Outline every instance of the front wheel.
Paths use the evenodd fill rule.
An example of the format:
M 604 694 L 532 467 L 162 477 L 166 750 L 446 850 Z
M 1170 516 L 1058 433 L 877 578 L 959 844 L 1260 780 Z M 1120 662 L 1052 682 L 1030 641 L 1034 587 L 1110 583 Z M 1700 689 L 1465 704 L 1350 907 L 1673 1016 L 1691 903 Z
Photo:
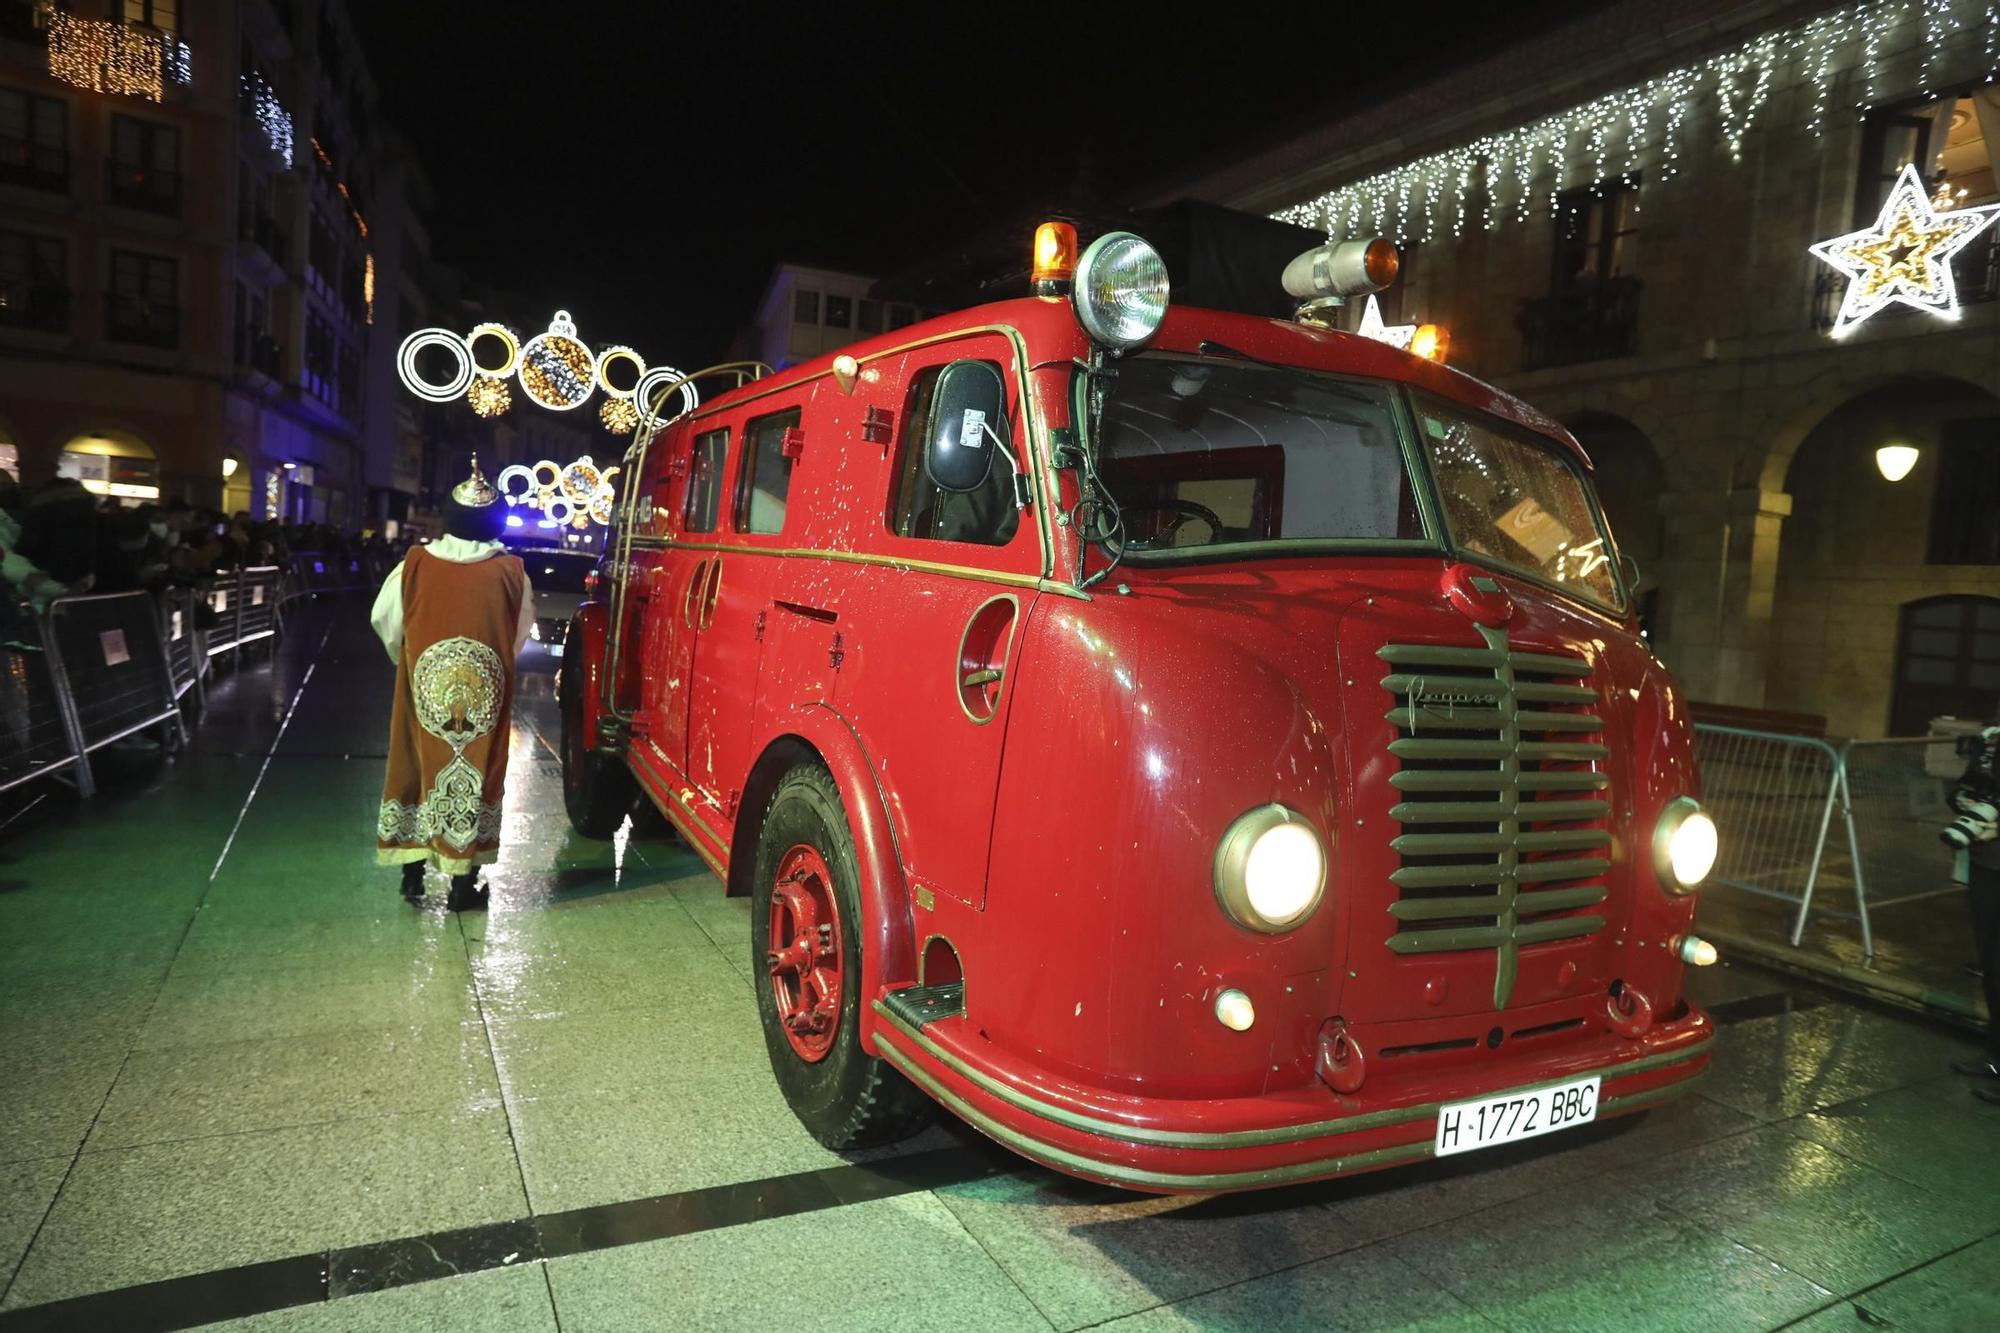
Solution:
M 779 781 L 762 820 L 755 849 L 752 914 L 753 967 L 764 976 L 757 987 L 758 1008 L 775 1077 L 797 1118 L 825 1147 L 840 1150 L 892 1141 L 919 1130 L 930 1119 L 931 1102 L 884 1061 L 865 1052 L 860 1040 L 862 933 L 857 852 L 832 775 L 818 765 L 800 765 Z
M 586 688 L 580 657 L 564 656 L 558 683 L 562 721 L 561 751 L 564 806 L 574 829 L 587 838 L 606 839 L 614 834 L 641 795 L 633 777 L 620 758 L 591 750 L 585 730 L 584 692 Z

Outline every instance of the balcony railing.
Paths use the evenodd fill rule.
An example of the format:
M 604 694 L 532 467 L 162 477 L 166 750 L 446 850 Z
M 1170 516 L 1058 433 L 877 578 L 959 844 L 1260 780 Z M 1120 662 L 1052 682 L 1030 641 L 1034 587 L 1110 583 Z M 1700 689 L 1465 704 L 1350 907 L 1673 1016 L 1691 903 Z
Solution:
M 1952 267 L 1958 305 L 1963 306 L 2000 301 L 2000 233 L 1989 227 L 1954 257 Z M 1811 300 L 1811 321 L 1813 329 L 1823 332 L 1832 328 L 1845 297 L 1847 279 L 1845 275 L 1820 265 L 1815 277 Z M 1899 302 L 1890 302 L 1870 317 L 1870 322 L 1908 317 L 1919 312 Z
M 67 193 L 70 177 L 70 156 L 65 148 L 37 143 L 18 136 L 0 134 L 0 184 Z
M 1636 336 L 1642 283 L 1637 278 L 1615 277 L 1606 280 L 1574 284 L 1562 293 L 1545 298 L 1522 302 L 1515 321 L 1524 341 L 1523 369 L 1532 370 L 1630 356 L 1636 351 Z
M 271 214 L 245 212 L 239 219 L 239 234 L 242 239 L 255 243 L 281 268 L 285 265 L 288 248 L 288 234 Z
M 65 332 L 69 326 L 70 292 L 62 287 L 19 280 L 0 279 L 0 327 L 58 333 Z
M 107 340 L 151 347 L 172 349 L 178 345 L 181 312 L 178 307 L 150 302 L 128 294 L 112 292 L 105 296 L 105 335 Z
M 177 217 L 181 210 L 182 176 L 176 171 L 108 161 L 105 165 L 106 201 L 117 206 Z

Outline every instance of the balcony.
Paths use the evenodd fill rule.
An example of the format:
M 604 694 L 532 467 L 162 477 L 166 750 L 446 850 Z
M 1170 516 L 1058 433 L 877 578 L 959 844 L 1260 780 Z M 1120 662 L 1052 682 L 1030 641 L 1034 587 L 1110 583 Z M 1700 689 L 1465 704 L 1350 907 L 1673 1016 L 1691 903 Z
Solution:
M 274 280 L 282 280 L 288 253 L 288 234 L 272 215 L 247 211 L 239 215 L 239 238 L 269 259 L 274 272 Z
M 29 281 L 0 279 L 0 328 L 50 333 L 65 333 L 69 328 L 70 294 L 66 288 L 48 284 L 37 284 Z
M 177 348 L 181 313 L 178 307 L 149 302 L 133 295 L 113 292 L 105 296 L 105 336 L 108 341 L 165 349 Z
M 105 189 L 107 202 L 115 206 L 177 218 L 181 213 L 182 176 L 176 171 L 108 161 L 105 165 Z
M 69 154 L 65 148 L 39 144 L 18 136 L 0 135 L 0 184 L 67 194 L 70 182 Z
M 1960 307 L 2000 301 L 2000 232 L 1990 226 L 1954 257 L 1952 267 L 1958 303 Z M 1811 300 L 1811 323 L 1814 331 L 1825 332 L 1833 327 L 1845 296 L 1847 279 L 1843 274 L 1821 265 L 1815 277 Z M 1890 302 L 1868 318 L 1871 325 L 1908 318 L 1920 312 L 1899 302 Z
M 1606 280 L 1575 283 L 1559 295 L 1522 302 L 1515 320 L 1523 339 L 1523 369 L 1528 371 L 1630 356 L 1635 353 L 1641 280 L 1629 277 L 1614 277 Z
M 236 360 L 239 365 L 248 367 L 274 382 L 282 381 L 284 347 L 267 333 L 238 330 L 236 342 Z

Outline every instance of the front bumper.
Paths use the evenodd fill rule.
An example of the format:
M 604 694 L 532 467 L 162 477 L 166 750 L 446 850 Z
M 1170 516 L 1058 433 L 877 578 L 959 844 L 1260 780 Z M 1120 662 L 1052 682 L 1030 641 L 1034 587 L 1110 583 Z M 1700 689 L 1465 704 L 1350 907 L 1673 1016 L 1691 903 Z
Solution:
M 1469 1068 L 1464 1082 L 1444 1097 L 1339 1095 L 1319 1086 L 1260 1097 L 1199 1101 L 1103 1096 L 1030 1071 L 983 1069 L 958 1039 L 964 1027 L 917 1029 L 877 1000 L 874 1050 L 954 1113 L 1005 1146 L 1065 1173 L 1143 1191 L 1202 1192 L 1254 1189 L 1341 1176 L 1433 1157 L 1437 1112 L 1447 1102 L 1505 1095 L 1581 1077 L 1601 1076 L 1598 1120 L 1642 1109 L 1683 1093 L 1707 1071 L 1714 1041 L 1711 1021 L 1693 1006 L 1634 1040 L 1603 1033 L 1517 1063 Z

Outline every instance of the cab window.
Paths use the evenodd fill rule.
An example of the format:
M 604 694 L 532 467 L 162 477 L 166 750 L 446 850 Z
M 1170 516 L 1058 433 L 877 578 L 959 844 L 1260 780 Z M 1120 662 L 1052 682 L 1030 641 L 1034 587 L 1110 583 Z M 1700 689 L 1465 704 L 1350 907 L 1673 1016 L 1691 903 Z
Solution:
M 683 530 L 689 532 L 711 532 L 716 530 L 719 498 L 724 474 L 728 430 L 724 428 L 702 434 L 695 439 L 692 449 L 691 469 L 683 514 Z
M 785 456 L 786 433 L 799 427 L 803 411 L 796 407 L 752 420 L 746 428 L 742 479 L 736 493 L 735 529 L 740 532 L 775 534 L 783 530 L 794 459 Z
M 945 365 L 927 366 L 916 374 L 907 393 L 892 490 L 886 514 L 888 529 L 898 536 L 996 546 L 1008 545 L 1017 530 L 1021 512 L 1015 504 L 1011 467 L 1003 457 L 996 457 L 984 488 L 962 495 L 941 490 L 931 482 L 923 467 L 924 443 L 929 434 L 937 384 Z

